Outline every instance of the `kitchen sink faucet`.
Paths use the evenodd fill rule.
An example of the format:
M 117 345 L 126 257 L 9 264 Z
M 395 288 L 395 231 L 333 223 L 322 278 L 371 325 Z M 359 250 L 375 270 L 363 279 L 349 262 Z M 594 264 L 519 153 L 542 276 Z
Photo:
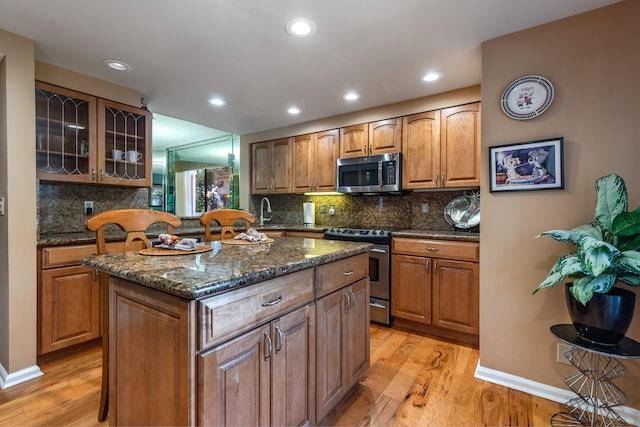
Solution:
M 260 207 L 260 214 L 259 225 L 264 225 L 265 220 L 266 221 L 270 221 L 272 218 L 272 211 L 269 199 L 267 197 L 263 197 L 261 200 Z M 264 218 L 264 202 L 266 202 L 267 208 L 267 212 L 268 218 Z

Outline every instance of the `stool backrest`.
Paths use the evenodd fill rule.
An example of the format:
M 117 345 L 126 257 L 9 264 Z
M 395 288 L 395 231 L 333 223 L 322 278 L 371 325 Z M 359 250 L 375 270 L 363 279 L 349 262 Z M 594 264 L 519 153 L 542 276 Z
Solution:
M 216 240 L 211 231 L 210 221 L 214 221 L 221 226 L 220 239 L 221 240 L 232 238 L 238 234 L 234 229 L 234 224 L 239 220 L 244 220 L 245 226 L 245 231 L 249 229 L 250 225 L 256 221 L 255 216 L 248 212 L 232 209 L 218 209 L 207 212 L 200 217 L 200 221 L 205 227 L 205 237 L 206 241 L 211 241 Z

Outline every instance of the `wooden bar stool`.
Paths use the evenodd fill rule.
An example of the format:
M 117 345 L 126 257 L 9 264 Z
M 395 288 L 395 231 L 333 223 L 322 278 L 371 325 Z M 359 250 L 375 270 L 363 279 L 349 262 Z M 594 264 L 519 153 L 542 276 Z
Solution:
M 102 212 L 95 215 L 85 221 L 85 226 L 88 230 L 96 232 L 96 239 L 97 255 L 109 253 L 105 238 L 104 226 L 108 224 L 115 224 L 128 234 L 124 247 L 124 252 L 139 249 L 133 243 L 138 240 L 143 242 L 145 248 L 152 247 L 151 243 L 144 233 L 151 225 L 158 222 L 166 224 L 168 234 L 173 234 L 173 228 L 181 224 L 180 218 L 165 212 L 142 209 L 123 209 Z M 98 421 L 105 421 L 108 411 L 109 355 L 109 275 L 99 271 L 102 337 L 102 381 L 100 403 L 98 414 Z
M 205 227 L 205 239 L 207 242 L 217 240 L 211 232 L 210 222 L 214 221 L 222 227 L 219 240 L 229 239 L 235 237 L 237 234 L 234 229 L 234 224 L 239 220 L 244 220 L 245 224 L 245 231 L 249 229 L 251 224 L 256 220 L 255 216 L 248 212 L 232 209 L 218 209 L 207 212 L 200 217 L 200 221 Z

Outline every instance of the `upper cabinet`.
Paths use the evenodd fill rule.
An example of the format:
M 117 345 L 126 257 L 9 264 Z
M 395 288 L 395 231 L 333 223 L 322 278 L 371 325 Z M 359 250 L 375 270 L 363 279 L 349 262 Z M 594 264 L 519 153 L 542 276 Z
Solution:
M 398 152 L 401 150 L 402 132 L 402 118 L 395 118 L 357 125 L 350 126 L 340 129 L 340 143 L 341 147 L 340 158 L 375 155 L 392 152 Z
M 340 152 L 339 131 L 336 129 L 317 133 L 297 136 L 292 138 L 292 159 L 293 163 L 292 184 L 292 192 L 297 193 L 327 191 L 336 191 L 336 164 Z
M 290 193 L 291 176 L 290 137 L 276 140 L 251 144 L 251 190 L 252 194 Z
M 480 102 L 443 109 L 403 117 L 403 136 L 402 141 L 403 163 L 403 189 L 472 187 L 480 185 Z
M 369 123 L 369 149 L 367 155 L 374 155 L 401 151 L 402 133 L 402 118 L 393 118 L 395 119 L 390 119 Z
M 36 103 L 36 157 L 38 179 L 45 181 L 118 185 L 123 186 L 148 187 L 151 185 L 151 114 L 145 110 L 101 99 L 78 92 L 36 81 L 35 99 Z

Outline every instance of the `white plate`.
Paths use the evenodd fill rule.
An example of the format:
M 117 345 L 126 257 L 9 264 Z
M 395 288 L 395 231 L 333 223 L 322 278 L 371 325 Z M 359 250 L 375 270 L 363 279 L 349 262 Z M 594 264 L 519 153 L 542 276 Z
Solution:
M 549 80 L 542 76 L 536 75 L 528 75 L 520 78 L 512 82 L 505 90 L 502 95 L 501 102 L 502 109 L 505 114 L 510 117 L 517 120 L 526 120 L 534 118 L 543 113 L 552 103 L 554 96 L 554 90 L 553 86 Z

